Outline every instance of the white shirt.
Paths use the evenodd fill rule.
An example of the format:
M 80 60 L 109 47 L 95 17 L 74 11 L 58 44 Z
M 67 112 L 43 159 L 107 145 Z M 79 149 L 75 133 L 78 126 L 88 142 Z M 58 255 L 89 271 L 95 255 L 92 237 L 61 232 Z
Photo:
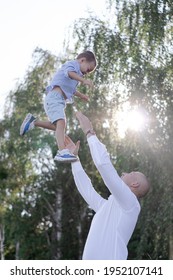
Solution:
M 117 173 L 111 162 L 105 146 L 97 138 L 95 135 L 88 138 L 88 142 L 93 160 L 102 177 L 105 184 L 111 193 L 108 199 L 105 199 L 98 194 L 93 187 L 91 181 L 85 172 L 80 162 L 72 163 L 72 171 L 76 185 L 80 193 L 91 208 L 96 212 L 93 218 L 85 246 L 82 259 L 87 260 L 126 260 L 128 255 L 127 245 L 135 227 L 140 210 L 140 205 L 136 197 L 127 185 L 122 180 Z

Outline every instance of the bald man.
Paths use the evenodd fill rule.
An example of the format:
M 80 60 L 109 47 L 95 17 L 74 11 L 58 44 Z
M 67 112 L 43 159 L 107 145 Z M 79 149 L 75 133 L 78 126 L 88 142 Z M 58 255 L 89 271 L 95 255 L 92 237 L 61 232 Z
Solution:
M 86 202 L 95 212 L 90 228 L 84 249 L 82 260 L 126 260 L 128 256 L 127 246 L 134 230 L 137 222 L 141 207 L 140 208 L 139 198 L 144 197 L 149 190 L 149 184 L 145 175 L 140 172 L 123 173 L 121 177 L 118 174 L 111 162 L 106 148 L 98 139 L 90 121 L 87 117 L 80 112 L 79 111 L 76 115 L 81 127 L 87 138 L 92 158 L 106 186 L 109 190 L 111 194 L 107 199 L 103 198 L 100 194 L 96 192 L 89 178 L 83 168 L 79 160 L 71 164 L 75 183 L 80 193 Z M 66 137 L 66 146 L 73 152 L 77 154 L 79 147 L 79 142 L 75 145 L 69 137 Z

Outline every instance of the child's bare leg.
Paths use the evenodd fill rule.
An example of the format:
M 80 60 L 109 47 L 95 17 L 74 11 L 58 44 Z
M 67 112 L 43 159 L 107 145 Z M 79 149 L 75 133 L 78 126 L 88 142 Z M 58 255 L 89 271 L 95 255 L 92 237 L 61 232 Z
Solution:
M 65 149 L 65 129 L 66 123 L 64 119 L 59 119 L 56 123 L 56 127 L 55 134 L 59 150 L 61 150 Z
M 34 123 L 35 126 L 38 127 L 46 129 L 55 131 L 56 130 L 56 126 L 50 122 L 49 121 L 45 121 L 35 120 Z
M 55 135 L 57 143 L 59 150 L 63 150 L 65 147 L 65 126 L 66 124 L 64 119 L 60 119 L 54 124 L 48 121 L 44 121 L 36 120 L 34 122 L 35 127 L 38 127 L 50 130 L 55 131 Z

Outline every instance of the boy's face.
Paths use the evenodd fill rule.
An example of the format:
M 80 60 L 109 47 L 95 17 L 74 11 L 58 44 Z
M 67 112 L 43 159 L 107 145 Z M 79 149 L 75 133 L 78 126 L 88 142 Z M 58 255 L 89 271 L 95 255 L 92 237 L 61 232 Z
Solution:
M 91 72 L 95 69 L 95 63 L 94 61 L 90 62 L 88 62 L 84 57 L 82 60 L 81 58 L 80 65 L 80 69 L 83 75 L 84 75 Z

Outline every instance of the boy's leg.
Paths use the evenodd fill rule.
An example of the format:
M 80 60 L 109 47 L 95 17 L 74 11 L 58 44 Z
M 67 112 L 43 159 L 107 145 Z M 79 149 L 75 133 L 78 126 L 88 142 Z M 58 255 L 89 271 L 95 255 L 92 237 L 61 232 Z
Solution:
M 73 162 L 79 159 L 78 158 L 78 157 L 70 152 L 65 146 L 65 129 L 66 123 L 65 119 L 59 119 L 56 123 L 56 129 L 55 133 L 56 139 L 58 146 L 59 150 L 54 158 L 54 160 L 61 162 Z
M 48 121 L 44 121 L 36 120 L 34 122 L 34 126 L 37 127 L 46 129 L 50 130 L 55 131 L 55 134 L 57 143 L 59 150 L 61 150 L 65 148 L 65 143 L 64 145 L 65 137 L 65 121 L 64 119 L 60 119 L 56 121 L 55 124 L 52 123 Z
M 55 131 L 56 128 L 55 125 L 48 121 L 42 121 L 38 120 L 30 113 L 28 113 L 25 118 L 20 128 L 20 135 L 22 135 L 22 136 L 35 127 L 38 127 L 46 129 Z
M 55 135 L 57 143 L 59 150 L 63 150 L 65 147 L 65 128 L 66 124 L 64 119 L 60 119 L 56 121 L 55 127 L 56 127 L 55 131 Z
M 54 131 L 56 130 L 56 128 L 55 124 L 50 123 L 52 122 L 46 121 L 35 120 L 34 122 L 34 126 L 37 127 L 38 127 Z

